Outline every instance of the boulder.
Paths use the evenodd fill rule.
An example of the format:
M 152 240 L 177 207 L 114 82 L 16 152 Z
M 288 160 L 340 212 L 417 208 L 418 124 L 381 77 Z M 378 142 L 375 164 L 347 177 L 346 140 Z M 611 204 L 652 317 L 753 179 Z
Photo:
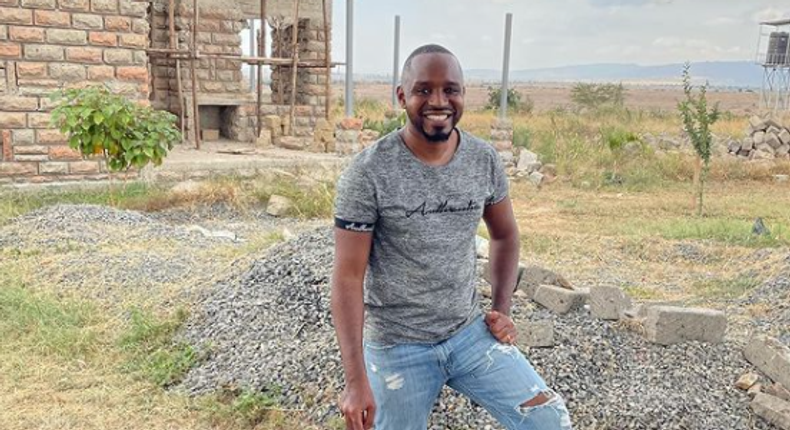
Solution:
M 268 214 L 276 217 L 280 217 L 288 215 L 288 214 L 293 207 L 293 202 L 289 199 L 283 196 L 277 195 L 272 195 L 269 199 L 266 210 Z

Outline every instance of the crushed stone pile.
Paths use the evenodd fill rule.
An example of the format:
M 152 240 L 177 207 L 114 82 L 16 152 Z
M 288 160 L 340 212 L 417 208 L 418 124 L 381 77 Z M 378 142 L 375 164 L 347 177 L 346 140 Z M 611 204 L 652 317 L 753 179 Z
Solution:
M 204 394 L 215 390 L 244 388 L 267 392 L 278 396 L 284 407 L 305 410 L 316 422 L 325 423 L 339 414 L 335 404 L 342 389 L 342 368 L 329 310 L 330 278 L 333 253 L 331 229 L 324 228 L 301 234 L 289 241 L 276 246 L 244 272 L 219 283 L 204 296 L 182 332 L 181 337 L 199 350 L 205 358 L 186 377 L 177 388 L 192 394 Z M 577 429 L 776 429 L 750 412 L 748 395 L 733 386 L 740 374 L 755 370 L 743 357 L 741 343 L 730 341 L 715 345 L 693 342 L 664 346 L 648 343 L 636 330 L 617 323 L 594 319 L 585 308 L 559 317 L 522 297 L 515 297 L 513 315 L 515 322 L 553 320 L 555 329 L 555 346 L 551 348 L 526 348 L 525 353 L 548 383 L 565 397 Z M 497 429 L 502 428 L 482 409 L 446 388 L 434 408 L 429 429 Z

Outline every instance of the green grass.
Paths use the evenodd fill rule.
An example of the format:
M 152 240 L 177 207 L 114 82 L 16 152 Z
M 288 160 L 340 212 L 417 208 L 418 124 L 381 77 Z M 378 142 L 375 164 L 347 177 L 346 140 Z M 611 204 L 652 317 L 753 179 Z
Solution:
M 674 218 L 655 221 L 647 220 L 641 220 L 638 224 L 634 222 L 626 222 L 622 227 L 620 233 L 639 236 L 652 235 L 657 235 L 670 240 L 710 240 L 734 245 L 759 248 L 764 247 L 777 247 L 790 245 L 790 236 L 786 227 L 782 224 L 775 224 L 769 223 L 770 236 L 757 236 L 752 234 L 752 221 L 739 220 L 722 218 Z
M 109 205 L 119 207 L 131 207 L 140 204 L 142 200 L 149 200 L 159 198 L 167 193 L 162 187 L 148 185 L 144 183 L 132 182 L 125 186 L 115 183 L 111 190 L 109 186 L 100 186 L 61 190 L 55 189 L 27 190 L 16 190 L 0 191 L 0 226 L 13 218 L 46 206 L 58 204 L 86 204 Z
M 157 318 L 150 313 L 134 308 L 130 313 L 130 322 L 127 332 L 121 336 L 119 343 L 120 347 L 131 355 L 126 368 L 140 374 L 160 386 L 166 387 L 178 383 L 192 367 L 197 363 L 199 358 L 197 353 L 189 344 L 173 342 L 173 335 L 187 318 L 186 312 L 182 310 L 177 311 L 174 315 L 164 319 Z
M 626 285 L 622 287 L 622 288 L 625 293 L 632 298 L 638 300 L 659 300 L 665 296 L 659 291 L 639 285 Z
M 7 280 L 0 283 L 0 344 L 5 348 L 20 348 L 47 356 L 53 355 L 68 359 L 83 359 L 98 349 L 101 318 L 94 307 L 86 303 L 61 299 L 34 292 L 20 283 Z
M 692 286 L 692 292 L 696 295 L 704 298 L 719 299 L 731 299 L 740 297 L 745 293 L 760 285 L 762 281 L 759 277 L 742 274 L 733 278 L 717 279 L 712 279 L 695 282 Z

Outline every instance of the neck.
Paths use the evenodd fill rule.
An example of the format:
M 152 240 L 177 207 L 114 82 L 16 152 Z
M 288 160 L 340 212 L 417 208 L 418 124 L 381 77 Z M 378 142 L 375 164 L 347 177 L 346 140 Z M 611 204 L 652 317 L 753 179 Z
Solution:
M 443 165 L 449 162 L 452 158 L 458 146 L 460 139 L 460 134 L 455 128 L 446 141 L 438 142 L 433 142 L 429 141 L 418 131 L 414 130 L 410 124 L 406 125 L 401 133 L 401 137 L 410 151 L 419 159 L 425 163 L 431 165 Z

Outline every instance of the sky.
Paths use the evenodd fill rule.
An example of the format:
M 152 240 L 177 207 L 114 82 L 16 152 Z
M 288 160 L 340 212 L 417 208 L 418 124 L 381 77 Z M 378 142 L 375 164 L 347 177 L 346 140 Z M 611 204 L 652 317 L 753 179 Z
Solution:
M 633 63 L 644 65 L 707 61 L 755 60 L 762 20 L 790 18 L 790 1 L 780 0 L 354 0 L 354 72 L 366 74 L 390 74 L 393 67 L 394 15 L 401 15 L 401 43 L 400 64 L 413 49 L 425 43 L 439 43 L 456 53 L 465 69 L 502 69 L 505 13 L 513 13 L 511 70 L 530 69 L 596 63 Z M 333 60 L 344 61 L 346 57 L 346 0 L 333 0 Z

